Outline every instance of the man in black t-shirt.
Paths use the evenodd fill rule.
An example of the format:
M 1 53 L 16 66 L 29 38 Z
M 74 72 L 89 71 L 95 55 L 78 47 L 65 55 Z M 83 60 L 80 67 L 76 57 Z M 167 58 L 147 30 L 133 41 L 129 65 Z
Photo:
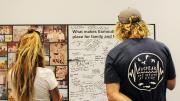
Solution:
M 166 88 L 170 89 L 170 90 L 174 89 L 176 82 L 175 77 L 176 79 L 175 69 L 171 55 L 169 49 L 162 43 L 146 37 L 150 34 L 149 33 L 147 26 L 143 20 L 142 21 L 141 15 L 137 10 L 130 8 L 126 10 L 122 11 L 118 17 L 119 22 L 117 23 L 115 31 L 116 33 L 116 38 L 124 41 L 118 45 L 111 50 L 108 54 L 106 59 L 105 70 L 105 79 L 104 81 L 106 85 L 107 94 L 109 101 L 166 101 Z

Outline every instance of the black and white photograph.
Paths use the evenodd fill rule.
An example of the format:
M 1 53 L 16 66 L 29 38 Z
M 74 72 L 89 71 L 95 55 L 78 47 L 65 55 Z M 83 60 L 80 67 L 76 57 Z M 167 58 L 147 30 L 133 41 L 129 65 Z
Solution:
M 65 25 L 61 25 L 47 26 L 45 24 L 44 29 L 44 41 L 47 42 L 66 42 L 67 40 L 67 26 Z
M 0 26 L 0 34 L 5 34 L 3 35 L 12 34 L 12 26 L 4 25 L 5 26 L 1 25 Z
M 50 65 L 67 65 L 67 43 L 50 43 Z
M 7 43 L 0 43 L 0 56 L 7 56 Z

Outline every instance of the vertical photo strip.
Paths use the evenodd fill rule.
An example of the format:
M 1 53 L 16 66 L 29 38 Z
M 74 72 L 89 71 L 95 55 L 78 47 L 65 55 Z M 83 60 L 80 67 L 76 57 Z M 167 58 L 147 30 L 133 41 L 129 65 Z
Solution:
M 49 64 L 48 68 L 49 68 L 54 71 L 56 78 L 58 82 L 58 88 L 60 93 L 63 97 L 63 101 L 68 101 L 68 82 L 69 78 L 68 77 L 68 59 L 68 39 L 67 25 L 45 25 L 43 30 L 44 32 L 44 44 L 43 44 L 46 56 L 46 64 L 50 63 Z M 49 58 L 49 63 L 48 61 Z
M 13 26 L 11 25 L 0 25 L 0 101 L 7 101 L 8 99 L 7 85 L 8 83 L 7 84 L 7 79 L 8 63 L 8 48 L 7 43 L 12 41 Z

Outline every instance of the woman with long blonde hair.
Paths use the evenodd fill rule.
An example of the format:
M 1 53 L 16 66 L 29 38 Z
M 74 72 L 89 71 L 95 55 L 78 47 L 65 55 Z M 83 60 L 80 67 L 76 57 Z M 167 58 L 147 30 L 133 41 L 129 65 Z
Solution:
M 50 70 L 45 68 L 44 64 L 45 64 L 44 54 L 40 37 L 39 32 L 36 31 L 31 29 L 23 36 L 22 36 L 18 45 L 18 49 L 16 55 L 16 60 L 14 64 L 9 71 L 9 80 L 11 85 L 12 83 L 12 92 L 14 97 L 16 101 L 38 101 L 36 100 L 50 101 L 50 95 L 52 99 L 54 101 L 59 101 L 61 100 L 57 86 L 58 84 L 54 75 L 53 71 Z

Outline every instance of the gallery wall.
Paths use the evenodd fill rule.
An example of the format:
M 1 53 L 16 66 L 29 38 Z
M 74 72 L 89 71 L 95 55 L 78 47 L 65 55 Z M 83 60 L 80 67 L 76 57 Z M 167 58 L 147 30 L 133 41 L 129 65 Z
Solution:
M 178 93 L 180 93 L 180 80 L 178 76 L 178 72 L 180 72 L 179 65 L 180 67 L 180 62 L 177 61 L 180 60 L 180 52 L 179 54 L 180 49 L 178 44 L 179 40 L 179 35 L 180 31 L 179 29 L 180 15 L 177 10 L 180 9 L 179 5 L 180 1 L 176 0 L 120 0 L 1 0 L 0 5 L 0 24 L 4 25 L 5 24 L 115 24 L 117 20 L 117 16 L 120 10 L 124 9 L 128 7 L 132 7 L 138 9 L 142 14 L 143 18 L 147 23 L 151 23 L 156 24 L 156 34 L 157 40 L 163 42 L 170 48 L 174 62 L 176 67 L 177 77 L 177 85 L 174 91 L 168 91 L 167 97 L 168 101 L 177 101 L 178 97 Z
M 43 46 L 45 62 L 45 67 L 53 71 L 55 75 L 56 79 L 58 83 L 58 88 L 61 93 L 63 96 L 63 101 L 68 101 L 68 62 L 67 57 L 68 53 L 67 46 L 68 46 L 67 25 L 0 25 L 0 101 L 7 101 L 7 99 L 10 101 L 14 101 L 14 97 L 12 93 L 12 85 L 10 81 L 6 82 L 7 78 L 7 72 L 15 63 L 17 49 L 20 38 L 24 35 L 27 34 L 28 30 L 33 28 L 33 29 L 37 31 L 40 36 Z

